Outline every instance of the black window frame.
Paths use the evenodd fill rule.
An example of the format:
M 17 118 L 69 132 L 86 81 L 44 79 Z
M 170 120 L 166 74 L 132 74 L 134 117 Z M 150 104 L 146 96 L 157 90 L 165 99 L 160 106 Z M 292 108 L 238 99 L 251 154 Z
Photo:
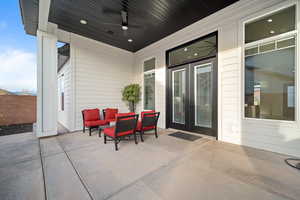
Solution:
M 179 66 L 191 63 L 196 62 L 203 60 L 217 57 L 218 51 L 218 31 L 215 31 L 209 34 L 198 38 L 182 44 L 173 48 L 167 50 L 166 53 L 166 62 L 167 68 L 170 68 Z M 211 55 L 206 57 L 197 58 L 189 60 L 186 62 L 181 63 L 172 65 L 169 62 L 169 53 L 173 51 L 184 47 L 208 38 L 212 37 L 215 36 L 216 38 L 216 51 L 215 55 Z

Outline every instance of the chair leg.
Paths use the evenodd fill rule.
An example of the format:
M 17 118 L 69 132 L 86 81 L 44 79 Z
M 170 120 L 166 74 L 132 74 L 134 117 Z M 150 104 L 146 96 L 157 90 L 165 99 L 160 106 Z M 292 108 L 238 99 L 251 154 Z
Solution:
M 99 131 L 98 136 L 101 137 L 101 129 L 102 128 L 98 127 Z
M 136 133 L 134 133 L 134 136 L 135 144 L 138 144 L 137 139 Z
M 105 134 L 104 136 L 104 144 L 108 143 L 107 142 L 107 138 Z
M 92 128 L 90 126 L 89 131 L 89 136 L 91 136 L 91 130 Z
M 155 137 L 158 138 L 157 129 L 156 127 L 155 130 Z
M 83 126 L 83 133 L 85 133 L 85 126 Z
M 140 131 L 140 133 L 141 141 L 144 142 L 143 135 L 143 131 Z
M 114 140 L 115 146 L 115 150 L 118 151 L 118 142 L 116 137 Z

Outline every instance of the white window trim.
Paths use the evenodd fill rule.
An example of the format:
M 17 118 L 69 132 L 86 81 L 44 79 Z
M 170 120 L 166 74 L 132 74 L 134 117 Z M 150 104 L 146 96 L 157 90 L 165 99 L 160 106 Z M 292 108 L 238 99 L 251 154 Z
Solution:
M 250 43 L 244 45 L 244 49 L 258 48 L 258 53 L 253 54 L 249 55 L 245 55 L 245 58 L 250 56 L 259 55 L 271 52 L 285 49 L 294 47 L 297 45 L 291 45 L 286 47 L 278 48 L 277 47 L 278 42 L 279 42 L 293 38 L 297 38 L 297 31 L 292 31 L 272 37 L 265 39 L 260 40 Z M 276 48 L 271 50 L 260 52 L 260 48 L 262 45 L 266 45 L 271 44 L 274 43 Z
M 300 47 L 299 34 L 298 34 L 300 27 L 299 2 L 296 0 L 288 0 L 268 8 L 262 10 L 252 15 L 246 17 L 240 20 L 239 25 L 239 38 L 238 38 L 241 54 L 240 60 L 241 62 L 241 77 L 240 81 L 241 85 L 241 117 L 242 121 L 257 123 L 264 125 L 268 125 L 272 126 L 277 125 L 282 125 L 290 127 L 300 127 L 300 107 L 299 109 L 300 104 L 300 100 L 299 93 L 296 91 L 300 89 L 300 81 L 299 79 L 300 75 L 299 58 L 297 56 L 295 57 L 296 61 L 295 78 L 295 98 L 296 96 L 295 103 L 295 121 L 279 120 L 272 119 L 250 118 L 245 117 L 245 88 L 244 90 L 245 84 L 245 47 L 253 46 L 257 43 L 266 42 L 278 37 L 278 39 L 288 35 L 296 34 L 296 44 L 297 46 L 296 51 L 296 55 L 298 55 L 300 51 Z M 296 6 L 296 30 L 276 36 L 270 38 L 264 39 L 246 44 L 245 43 L 245 24 L 268 15 L 289 7 L 294 5 Z
M 141 86 L 142 92 L 142 101 L 141 99 L 142 107 L 141 105 L 142 110 L 140 111 L 147 111 L 149 110 L 145 109 L 144 100 L 145 100 L 144 87 L 145 83 L 144 76 L 146 74 L 152 73 L 156 74 L 157 60 L 155 56 L 150 56 L 152 57 L 148 57 L 142 61 L 142 82 Z M 146 71 L 145 73 L 144 71 L 144 63 L 149 60 L 151 59 L 155 59 L 155 65 L 154 69 Z M 155 111 L 156 109 L 156 93 L 155 95 L 154 103 L 155 107 Z M 155 87 L 156 85 L 156 75 L 155 77 Z
M 150 74 L 155 73 L 155 69 L 151 70 L 149 70 L 143 73 L 145 75 L 146 74 Z

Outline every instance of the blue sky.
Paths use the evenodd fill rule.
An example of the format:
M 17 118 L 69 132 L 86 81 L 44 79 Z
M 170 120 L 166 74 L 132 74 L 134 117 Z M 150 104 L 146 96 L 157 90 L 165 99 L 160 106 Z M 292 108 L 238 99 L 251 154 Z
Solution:
M 0 88 L 6 89 L 12 91 L 31 90 L 29 91 L 36 90 L 36 38 L 25 33 L 20 13 L 19 2 L 18 0 L 1 0 L 0 3 Z

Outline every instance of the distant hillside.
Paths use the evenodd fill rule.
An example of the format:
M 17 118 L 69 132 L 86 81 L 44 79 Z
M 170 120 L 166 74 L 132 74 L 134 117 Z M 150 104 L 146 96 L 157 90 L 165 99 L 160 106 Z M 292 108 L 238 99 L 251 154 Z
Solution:
M 14 95 L 23 95 L 36 96 L 36 93 L 31 91 L 20 91 L 18 92 L 13 92 Z
M 36 92 L 32 91 L 22 90 L 24 91 L 17 91 L 13 92 L 5 90 L 0 88 L 0 95 L 19 95 L 17 96 L 25 95 L 32 96 L 36 96 Z
M 0 95 L 12 95 L 14 94 L 6 90 L 2 89 L 0 89 Z

